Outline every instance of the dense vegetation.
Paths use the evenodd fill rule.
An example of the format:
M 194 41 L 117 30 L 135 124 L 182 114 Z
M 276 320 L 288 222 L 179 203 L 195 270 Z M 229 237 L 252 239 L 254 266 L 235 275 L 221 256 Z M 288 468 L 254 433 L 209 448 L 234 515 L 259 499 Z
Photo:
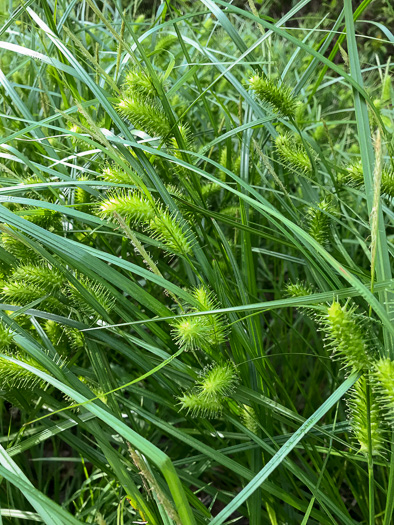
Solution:
M 210 524 L 392 524 L 394 503 L 394 283 L 392 279 L 394 240 L 393 88 L 391 82 L 394 10 L 389 0 L 319 3 L 302 0 L 297 3 L 238 1 L 233 4 L 222 0 L 134 2 L 28 0 L 3 7 L 0 48 L 0 260 L 0 408 L 0 523 L 185 525 Z

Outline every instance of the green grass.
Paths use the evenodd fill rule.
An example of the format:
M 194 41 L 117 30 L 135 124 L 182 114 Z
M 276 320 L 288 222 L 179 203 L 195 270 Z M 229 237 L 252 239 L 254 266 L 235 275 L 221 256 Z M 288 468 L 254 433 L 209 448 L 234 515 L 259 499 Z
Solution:
M 394 197 L 392 52 L 394 12 L 388 0 L 320 4 L 304 0 L 286 8 L 282 2 L 229 2 L 218 0 L 151 2 L 55 2 L 43 0 L 2 5 L 0 51 L 0 422 L 0 523 L 194 525 L 369 524 L 390 525 L 393 519 L 394 485 L 394 347 L 392 258 L 393 252 Z

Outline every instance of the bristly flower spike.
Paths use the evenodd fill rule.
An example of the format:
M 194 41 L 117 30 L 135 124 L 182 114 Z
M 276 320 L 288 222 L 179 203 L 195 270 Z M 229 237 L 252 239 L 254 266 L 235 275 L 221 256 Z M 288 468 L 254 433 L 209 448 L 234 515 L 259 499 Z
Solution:
M 334 357 L 340 359 L 345 368 L 352 370 L 367 370 L 371 367 L 374 356 L 374 352 L 365 322 L 365 319 L 355 313 L 355 307 L 342 306 L 338 301 L 334 301 L 327 309 L 327 313 L 320 317 L 320 322 L 323 329 L 326 334 L 326 346 L 331 349 Z
M 238 375 L 235 366 L 231 363 L 217 364 L 205 369 L 191 391 L 182 395 L 179 399 L 181 404 L 181 409 L 185 409 L 194 417 L 218 417 L 222 412 L 224 403 L 228 397 L 234 390 L 238 381 Z
M 292 170 L 304 173 L 310 175 L 312 172 L 312 163 L 304 146 L 296 141 L 289 133 L 278 135 L 275 142 L 277 152 L 284 166 Z M 310 153 L 315 157 L 314 153 Z
M 188 229 L 185 221 L 180 222 L 178 219 L 176 214 L 173 214 L 161 208 L 158 212 L 148 223 L 148 229 L 152 234 L 153 237 L 164 244 L 170 251 L 185 256 L 190 254 L 192 250 L 192 245 L 190 239 L 190 232 Z
M 219 364 L 206 368 L 200 378 L 196 382 L 196 390 L 199 396 L 201 396 L 205 399 L 210 399 L 214 398 L 221 400 L 228 396 L 233 392 L 238 381 L 238 375 L 236 369 L 232 363 L 230 362 L 223 364 Z
M 139 129 L 145 132 L 152 137 L 168 138 L 170 131 L 170 126 L 166 116 L 162 109 L 154 102 L 141 100 L 135 97 L 136 98 L 126 98 L 120 101 L 117 107 L 119 113 L 130 121 L 136 129 Z
M 361 187 L 364 183 L 364 179 L 362 166 L 361 161 L 349 165 L 346 169 L 346 174 L 344 178 L 346 183 L 350 185 L 356 187 Z M 392 198 L 394 197 L 394 170 L 390 167 L 386 165 L 382 169 L 380 190 L 382 194 Z
M 297 99 L 292 94 L 292 89 L 283 84 L 280 85 L 276 82 L 258 75 L 254 75 L 249 81 L 250 87 L 256 94 L 260 101 L 267 104 L 276 112 L 292 120 L 295 119 L 296 110 L 299 103 Z
M 330 238 L 330 228 L 332 219 L 331 219 L 330 215 L 336 215 L 336 210 L 329 199 L 324 199 L 317 204 L 317 207 L 312 207 L 308 208 L 307 213 L 308 233 L 320 244 L 325 247 L 328 243 Z
M 132 69 L 127 73 L 124 88 L 125 86 L 126 95 L 132 98 L 137 97 L 143 100 L 154 100 L 158 94 L 156 89 L 150 77 L 141 69 Z
M 211 330 L 209 325 L 207 322 L 207 316 L 194 316 L 192 317 L 187 317 L 177 320 L 173 325 L 172 334 L 178 345 L 186 351 L 198 349 L 205 346 Z
M 375 363 L 372 377 L 373 387 L 378 397 L 377 397 L 385 418 L 394 429 L 394 361 L 388 358 L 382 358 Z
M 212 418 L 220 416 L 223 410 L 223 406 L 222 403 L 215 399 L 203 399 L 195 393 L 186 393 L 179 397 L 180 404 L 181 406 L 181 410 L 185 410 L 193 417 L 201 417 Z
M 224 316 L 220 314 L 208 314 L 210 315 L 204 316 L 211 328 L 208 342 L 209 346 L 217 346 L 221 344 L 226 340 L 228 333 Z M 206 287 L 202 285 L 201 287 L 195 288 L 192 294 L 199 303 L 201 305 L 194 311 L 210 311 L 219 309 L 220 305 L 217 300 L 214 293 Z
M 132 192 L 118 191 L 110 194 L 108 198 L 100 203 L 99 208 L 99 215 L 104 218 L 116 221 L 116 215 L 119 215 L 128 224 L 148 223 L 155 218 L 155 211 L 150 201 L 138 191 Z
M 348 402 L 350 424 L 354 435 L 360 446 L 360 452 L 367 455 L 370 449 L 373 456 L 384 453 L 385 447 L 384 425 L 382 425 L 382 416 L 380 408 L 377 402 L 376 395 L 369 389 L 366 376 L 364 374 L 355 384 L 351 390 Z

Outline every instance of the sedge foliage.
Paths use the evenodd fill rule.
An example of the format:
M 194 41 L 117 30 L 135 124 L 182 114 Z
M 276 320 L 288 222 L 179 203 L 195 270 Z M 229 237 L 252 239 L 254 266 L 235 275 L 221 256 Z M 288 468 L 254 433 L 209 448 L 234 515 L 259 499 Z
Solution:
M 55 524 L 70 523 L 177 525 L 346 524 L 391 525 L 393 518 L 394 329 L 392 324 L 393 186 L 393 100 L 391 55 L 393 12 L 389 1 L 362 2 L 353 13 L 350 0 L 316 6 L 303 2 L 229 2 L 218 0 L 119 3 L 85 2 L 10 2 L 2 16 L 0 115 L 0 303 L 1 517 L 4 522 L 27 520 Z

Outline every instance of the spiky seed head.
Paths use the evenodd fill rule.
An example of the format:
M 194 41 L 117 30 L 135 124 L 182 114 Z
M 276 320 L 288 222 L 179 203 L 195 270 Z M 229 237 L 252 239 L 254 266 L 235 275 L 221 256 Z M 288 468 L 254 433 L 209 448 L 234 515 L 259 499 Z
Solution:
M 0 350 L 3 351 L 7 350 L 12 344 L 13 343 L 14 333 L 9 327 L 0 322 Z
M 258 433 L 259 427 L 257 423 L 257 418 L 255 410 L 251 407 L 247 405 L 242 405 L 241 410 L 241 416 L 243 423 L 248 430 L 253 433 L 256 434 Z
M 205 345 L 203 348 L 209 352 L 214 348 L 222 343 L 227 339 L 228 331 L 225 321 L 225 317 L 220 314 L 210 314 L 205 317 L 207 325 L 210 325 L 210 332 Z M 195 299 L 199 302 L 200 306 L 193 311 L 211 311 L 219 309 L 220 306 L 214 293 L 205 286 L 202 285 L 191 292 Z
M 75 351 L 83 349 L 85 346 L 85 337 L 83 333 L 79 330 L 75 328 L 67 326 L 68 327 L 64 327 L 64 329 L 68 342 L 69 340 L 70 348 Z
M 116 215 L 118 215 L 129 224 L 147 223 L 155 217 L 155 211 L 151 202 L 139 192 L 115 192 L 99 204 L 99 215 L 104 218 L 116 221 Z
M 32 302 L 42 298 L 49 294 L 49 290 L 42 287 L 34 283 L 28 283 L 21 281 L 8 280 L 1 288 L 1 295 L 4 300 L 14 305 L 24 306 Z M 63 305 L 54 297 L 48 297 L 40 303 L 40 307 L 51 309 L 57 313 L 64 312 Z
M 375 395 L 372 391 L 367 389 L 367 380 L 366 376 L 362 376 L 356 383 L 350 392 L 348 402 L 350 424 L 354 435 L 360 446 L 360 452 L 366 455 L 369 455 L 369 434 L 371 438 L 371 445 L 372 456 L 381 455 L 385 450 L 385 431 L 382 414 Z M 369 410 L 369 419 L 368 416 L 368 408 Z M 369 396 L 369 401 L 366 397 Z
M 196 316 L 194 317 L 189 317 L 178 320 L 173 326 L 172 334 L 178 345 L 186 350 L 186 351 L 204 347 L 205 344 L 210 332 L 210 327 L 205 316 Z
M 306 284 L 299 281 L 298 281 L 294 283 L 290 282 L 286 284 L 285 289 L 286 295 L 290 297 L 300 297 L 310 295 L 314 292 L 311 286 L 307 285 Z
M 254 75 L 249 81 L 249 85 L 261 102 L 267 104 L 276 112 L 290 119 L 294 120 L 299 102 L 292 94 L 292 89 L 283 84 L 280 85 L 275 81 L 262 77 L 258 75 Z
M 127 74 L 124 88 L 127 96 L 132 98 L 137 97 L 142 99 L 148 99 L 153 100 L 157 95 L 157 91 L 150 77 L 142 70 L 132 69 Z
M 292 170 L 304 173 L 310 175 L 312 172 L 312 163 L 304 146 L 298 142 L 288 133 L 280 135 L 279 134 L 275 140 L 276 150 L 284 166 Z M 316 157 L 315 153 L 311 152 L 311 153 L 315 159 Z
M 212 418 L 220 416 L 223 410 L 223 406 L 221 402 L 214 398 L 209 399 L 205 399 L 195 393 L 184 393 L 179 399 L 181 407 L 181 410 L 185 410 L 193 417 L 201 417 Z
M 80 278 L 80 284 L 93 299 L 96 302 L 109 314 L 112 310 L 115 304 L 115 300 L 112 296 L 109 290 L 106 289 L 103 285 L 84 276 L 85 277 Z M 89 301 L 73 284 L 69 283 L 68 282 L 66 290 L 75 309 L 80 313 L 90 318 L 96 318 L 98 315 L 96 308 Z
M 341 360 L 345 368 L 353 370 L 368 370 L 371 366 L 374 356 L 375 349 L 371 343 L 366 324 L 366 319 L 356 314 L 354 307 L 342 306 L 338 301 L 334 301 L 327 309 L 327 313 L 321 317 L 321 324 L 327 336 L 326 342 L 326 346 L 332 350 L 333 356 Z
M 114 165 L 108 165 L 103 168 L 101 176 L 103 177 L 105 181 L 118 184 L 126 184 L 130 185 L 134 184 L 138 187 L 140 187 L 142 182 L 141 178 L 134 172 L 130 173 L 125 171 L 113 164 Z
M 170 125 L 166 116 L 162 109 L 154 102 L 147 100 L 141 100 L 136 97 L 132 98 L 125 98 L 118 103 L 117 108 L 120 114 L 131 122 L 135 128 L 143 131 L 152 137 L 157 137 L 166 138 L 166 140 L 170 140 Z
M 199 395 L 207 399 L 215 398 L 219 400 L 222 400 L 233 392 L 238 381 L 238 375 L 236 369 L 232 363 L 226 363 L 224 364 L 218 364 L 206 369 L 196 383 L 196 389 Z
M 190 231 L 185 221 L 178 221 L 178 217 L 177 214 L 172 214 L 166 210 L 160 209 L 156 215 L 149 221 L 148 230 L 150 231 L 154 238 L 163 243 L 169 251 L 183 255 L 187 255 L 191 253 L 192 249 L 191 243 L 189 239 L 190 235 Z
M 330 215 L 335 215 L 336 211 L 330 199 L 324 199 L 317 204 L 317 207 L 312 207 L 308 208 L 307 213 L 308 232 L 317 242 L 323 246 L 325 246 L 329 243 L 330 237 L 330 228 L 332 220 Z
M 76 187 L 74 191 L 74 200 L 75 204 L 88 204 L 92 203 L 93 199 L 93 198 L 92 194 L 87 191 L 84 186 L 80 186 L 82 187 Z M 89 180 L 89 178 L 85 176 L 82 176 L 77 179 L 80 181 L 85 181 Z
M 37 260 L 38 256 L 36 252 L 29 246 L 28 246 L 17 239 L 12 235 L 5 232 L 3 232 L 1 236 L 1 243 L 5 250 L 13 255 L 20 260 Z
M 394 427 L 394 362 L 389 358 L 381 358 L 374 363 L 374 370 L 372 375 L 373 387 L 378 397 L 378 401 L 380 405 L 385 417 L 390 424 Z
M 63 285 L 65 280 L 63 274 L 56 268 L 48 264 L 40 264 L 26 263 L 17 267 L 12 274 L 12 279 L 17 282 L 36 285 L 43 290 L 50 291 L 58 291 Z
M 20 365 L 7 359 L 0 357 L 0 389 L 8 393 L 15 389 L 26 389 L 30 390 L 38 387 L 43 388 L 46 384 L 46 382 L 34 373 Z M 47 373 L 46 369 L 30 356 L 17 352 L 9 355 L 15 359 L 35 368 L 39 370 Z
M 289 282 L 285 287 L 285 295 L 293 298 L 302 297 L 310 295 L 314 293 L 313 287 L 304 283 L 298 281 L 293 283 Z M 314 319 L 315 309 L 309 306 L 300 306 L 302 313 Z
M 343 178 L 345 183 L 357 188 L 364 184 L 364 178 L 362 165 L 361 160 L 350 165 L 346 169 L 346 174 Z M 385 165 L 382 169 L 380 189 L 382 195 L 385 195 L 391 198 L 394 198 L 394 171 L 389 165 Z

